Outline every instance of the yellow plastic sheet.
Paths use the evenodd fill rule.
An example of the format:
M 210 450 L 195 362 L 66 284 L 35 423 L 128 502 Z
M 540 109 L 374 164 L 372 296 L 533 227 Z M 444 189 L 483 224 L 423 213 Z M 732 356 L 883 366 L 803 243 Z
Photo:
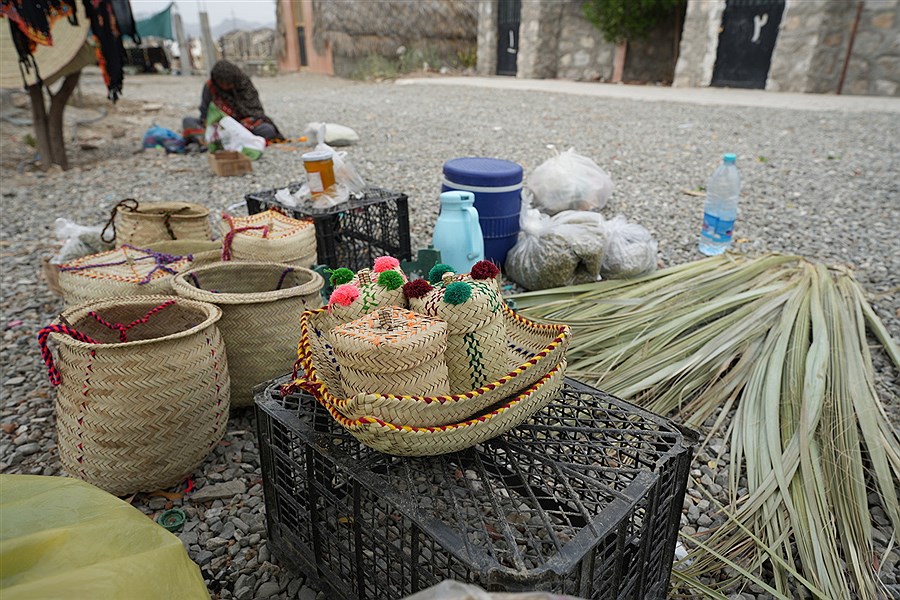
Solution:
M 131 600 L 176 598 L 180 600 L 210 599 L 197 565 L 190 560 L 180 540 L 126 502 L 83 481 L 71 478 L 16 475 L 0 475 L 0 596 L 3 600 L 46 599 L 126 599 Z

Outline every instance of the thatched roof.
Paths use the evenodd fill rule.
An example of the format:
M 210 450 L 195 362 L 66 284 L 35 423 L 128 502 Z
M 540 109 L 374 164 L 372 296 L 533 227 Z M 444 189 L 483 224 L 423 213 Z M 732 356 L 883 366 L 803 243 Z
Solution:
M 369 54 L 391 54 L 401 45 L 419 45 L 415 42 L 434 41 L 438 46 L 443 42 L 474 42 L 477 34 L 477 0 L 313 0 L 314 24 L 313 39 L 317 48 L 322 52 L 326 40 L 330 41 L 334 52 L 347 56 L 363 56 Z

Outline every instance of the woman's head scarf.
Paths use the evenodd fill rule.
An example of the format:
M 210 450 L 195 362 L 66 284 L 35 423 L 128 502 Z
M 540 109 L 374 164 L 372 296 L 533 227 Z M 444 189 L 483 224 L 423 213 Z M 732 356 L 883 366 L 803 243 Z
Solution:
M 256 118 L 264 118 L 265 114 L 256 89 L 248 76 L 237 66 L 226 60 L 220 60 L 212 67 L 210 80 L 207 82 L 214 102 L 225 113 L 239 120 L 249 117 Z M 230 87 L 230 89 L 223 89 L 222 84 Z

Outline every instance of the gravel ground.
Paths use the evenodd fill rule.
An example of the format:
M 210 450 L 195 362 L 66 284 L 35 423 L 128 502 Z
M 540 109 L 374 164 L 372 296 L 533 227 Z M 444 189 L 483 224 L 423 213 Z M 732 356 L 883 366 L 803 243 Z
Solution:
M 608 170 L 617 187 L 603 215 L 620 214 L 647 227 L 658 242 L 661 267 L 700 258 L 695 249 L 703 199 L 687 192 L 703 186 L 724 152 L 736 152 L 744 183 L 736 246 L 745 252 L 781 251 L 832 264 L 851 265 L 894 338 L 900 340 L 900 183 L 900 121 L 896 114 L 807 111 L 633 101 L 549 93 L 382 83 L 357 83 L 317 76 L 285 76 L 257 81 L 266 108 L 285 133 L 299 136 L 308 121 L 324 120 L 354 127 L 362 141 L 349 149 L 349 158 L 369 183 L 410 195 L 413 248 L 427 245 L 437 213 L 442 162 L 471 154 L 516 160 L 528 173 L 553 154 L 550 147 L 574 148 Z M 241 201 L 246 193 L 280 187 L 298 179 L 303 170 L 295 147 L 276 146 L 254 165 L 254 174 L 232 178 L 213 177 L 203 155 L 166 156 L 155 151 L 137 152 L 142 132 L 153 122 L 178 131 L 182 116 L 195 113 L 201 79 L 160 76 L 128 76 L 123 101 L 115 108 L 100 100 L 102 84 L 96 71 L 83 76 L 83 107 L 68 109 L 67 119 L 80 141 L 69 143 L 70 171 L 35 172 L 27 165 L 30 151 L 21 141 L 28 129 L 4 120 L 0 129 L 2 173 L 2 295 L 4 342 L 0 357 L 3 398 L 0 418 L 0 472 L 61 475 L 55 440 L 53 395 L 37 350 L 36 332 L 62 310 L 62 301 L 48 292 L 39 274 L 40 257 L 54 253 L 53 219 L 61 215 L 82 224 L 100 224 L 116 201 L 131 196 L 143 201 L 184 199 L 219 210 Z M 325 598 L 323 594 L 277 564 L 267 548 L 259 455 L 252 412 L 233 412 L 224 441 L 195 473 L 196 494 L 173 503 L 188 511 L 188 523 L 180 537 L 207 579 L 213 598 Z M 713 510 L 692 483 L 681 525 L 700 532 L 717 521 Z M 727 442 L 713 439 L 708 455 L 699 455 L 693 476 L 707 487 L 725 485 L 728 476 L 705 465 Z M 891 416 L 898 417 L 898 375 L 878 360 L 879 382 Z M 151 516 L 174 504 L 165 497 L 142 494 L 133 499 L 134 505 Z M 110 114 L 96 123 L 74 126 L 98 115 L 97 106 Z M 751 588 L 734 597 L 765 596 Z M 4 114 L 27 118 L 27 114 L 4 109 Z

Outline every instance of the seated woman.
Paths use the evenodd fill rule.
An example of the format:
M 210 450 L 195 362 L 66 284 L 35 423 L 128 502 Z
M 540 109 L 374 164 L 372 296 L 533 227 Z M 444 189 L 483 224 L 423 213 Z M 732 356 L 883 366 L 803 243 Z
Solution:
M 186 117 L 183 121 L 184 137 L 189 140 L 194 136 L 202 137 L 205 132 L 207 113 L 210 102 L 214 102 L 222 112 L 232 117 L 254 134 L 262 137 L 269 141 L 280 139 L 284 137 L 269 117 L 265 113 L 259 98 L 259 94 L 248 76 L 237 66 L 226 60 L 220 60 L 212 67 L 210 79 L 204 84 L 201 97 L 200 110 L 200 118 Z

